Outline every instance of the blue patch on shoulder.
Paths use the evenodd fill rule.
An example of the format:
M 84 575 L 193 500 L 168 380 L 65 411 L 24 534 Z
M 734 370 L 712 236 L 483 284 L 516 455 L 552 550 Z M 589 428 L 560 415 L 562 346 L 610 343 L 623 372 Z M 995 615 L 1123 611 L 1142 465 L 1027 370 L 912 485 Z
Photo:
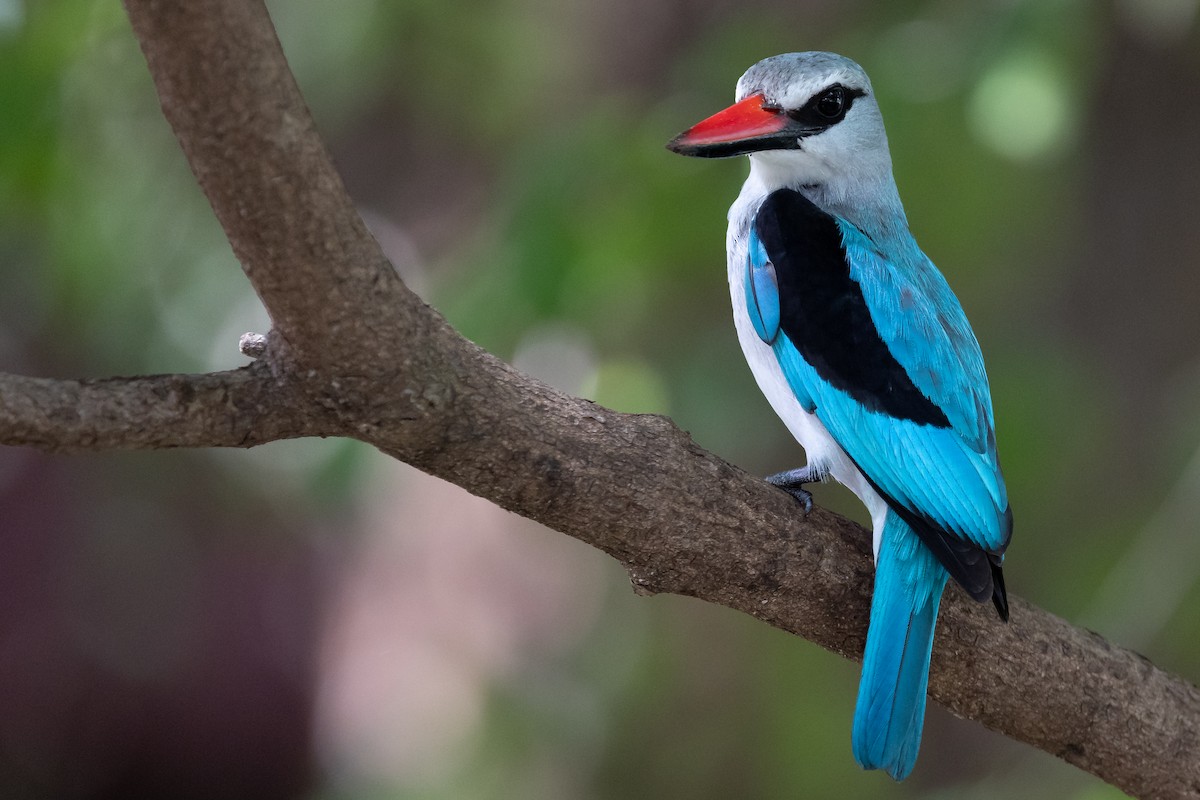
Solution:
M 749 233 L 747 267 L 745 275 L 745 294 L 750 319 L 756 332 L 764 343 L 772 344 L 778 336 L 780 324 L 780 305 L 777 280 L 774 266 L 770 260 L 755 230 L 752 225 Z

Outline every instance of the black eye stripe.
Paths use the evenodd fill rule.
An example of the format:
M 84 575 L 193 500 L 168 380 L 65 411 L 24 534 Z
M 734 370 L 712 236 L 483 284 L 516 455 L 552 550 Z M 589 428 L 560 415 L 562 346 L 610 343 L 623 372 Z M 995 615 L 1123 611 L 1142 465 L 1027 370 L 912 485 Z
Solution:
M 865 96 L 866 92 L 857 88 L 848 88 L 838 83 L 817 92 L 802 108 L 786 110 L 787 116 L 805 128 L 814 131 L 823 130 L 841 121 L 852 107 L 854 99 Z
M 813 100 L 812 106 L 820 115 L 832 118 L 842 113 L 846 103 L 846 97 L 845 90 L 841 87 L 834 87 L 823 92 Z

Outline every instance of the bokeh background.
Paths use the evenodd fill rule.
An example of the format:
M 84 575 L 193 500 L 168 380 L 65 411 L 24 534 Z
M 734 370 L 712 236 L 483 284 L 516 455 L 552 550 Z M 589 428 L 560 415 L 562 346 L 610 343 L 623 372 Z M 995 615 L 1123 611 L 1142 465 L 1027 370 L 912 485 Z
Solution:
M 872 76 L 888 125 L 898 182 L 916 235 L 958 292 L 981 340 L 992 380 L 1000 447 L 1018 524 L 1007 564 L 1010 590 L 1134 649 L 1191 680 L 1200 679 L 1200 48 L 1196 0 L 991 0 L 979 3 L 762 0 L 408 0 L 282 0 L 270 4 L 286 51 L 352 194 L 404 277 L 471 339 L 543 379 L 621 410 L 668 413 L 702 445 L 758 474 L 799 465 L 803 456 L 757 392 L 732 333 L 723 263 L 724 214 L 746 172 L 745 163 L 684 160 L 662 149 L 669 136 L 730 102 L 736 77 L 759 58 L 795 49 L 835 49 L 859 60 Z M 859 666 L 729 610 L 678 597 L 635 598 L 620 567 L 603 555 L 349 441 L 299 441 L 239 451 L 54 456 L 0 449 L 0 797 L 494 798 L 1115 798 L 1121 794 L 1053 758 L 930 707 L 921 762 L 902 786 L 854 766 L 848 740 Z M 160 114 L 144 64 L 116 0 L 0 0 L 0 371 L 68 377 L 237 367 L 237 335 L 267 324 Z M 822 485 L 816 501 L 863 519 L 847 492 Z

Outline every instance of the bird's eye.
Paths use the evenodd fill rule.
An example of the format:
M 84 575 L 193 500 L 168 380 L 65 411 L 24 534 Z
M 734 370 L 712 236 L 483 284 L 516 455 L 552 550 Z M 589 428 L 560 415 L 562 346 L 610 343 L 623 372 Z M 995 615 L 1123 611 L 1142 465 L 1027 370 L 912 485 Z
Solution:
M 813 104 L 813 107 L 818 114 L 826 118 L 835 118 L 843 113 L 846 103 L 846 93 L 842 87 L 836 86 L 822 93 Z

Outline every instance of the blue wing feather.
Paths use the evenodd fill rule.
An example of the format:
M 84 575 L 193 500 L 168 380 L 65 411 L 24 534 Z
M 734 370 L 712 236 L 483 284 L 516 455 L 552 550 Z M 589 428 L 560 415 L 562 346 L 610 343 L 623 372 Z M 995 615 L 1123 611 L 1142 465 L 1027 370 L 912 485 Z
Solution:
M 749 255 L 745 278 L 745 290 L 750 320 L 758 336 L 767 344 L 773 343 L 778 334 L 781 320 L 778 287 L 774 266 L 768 257 L 765 249 L 756 232 L 751 229 L 748 242 Z
M 1007 539 L 1004 511 L 1008 503 L 1003 483 L 989 456 L 975 452 L 953 428 L 940 428 L 897 419 L 869 409 L 819 377 L 784 334 L 778 337 L 773 347 L 785 376 L 804 406 L 812 408 L 831 435 L 872 482 L 892 500 L 935 522 L 940 528 L 989 551 L 1001 548 Z
M 1007 493 L 996 460 L 988 384 L 978 346 L 958 302 L 940 274 L 914 244 L 903 269 L 882 255 L 867 237 L 843 220 L 838 220 L 851 277 L 858 283 L 880 337 L 917 388 L 945 413 L 951 427 L 940 427 L 897 418 L 868 407 L 820 376 L 785 333 L 775 329 L 768 340 L 785 376 L 804 409 L 814 412 L 832 436 L 867 478 L 887 497 L 949 533 L 984 550 L 997 551 L 1008 542 Z M 778 319 L 780 303 L 776 282 L 755 279 L 769 273 L 770 257 L 752 230 L 747 262 L 747 299 L 752 320 Z
M 895 359 L 902 365 L 915 385 L 945 413 L 955 431 L 976 451 L 995 457 L 992 410 L 988 380 L 979 346 L 960 304 L 942 275 L 914 243 L 889 260 L 857 227 L 838 219 L 851 278 L 860 285 L 876 329 Z

